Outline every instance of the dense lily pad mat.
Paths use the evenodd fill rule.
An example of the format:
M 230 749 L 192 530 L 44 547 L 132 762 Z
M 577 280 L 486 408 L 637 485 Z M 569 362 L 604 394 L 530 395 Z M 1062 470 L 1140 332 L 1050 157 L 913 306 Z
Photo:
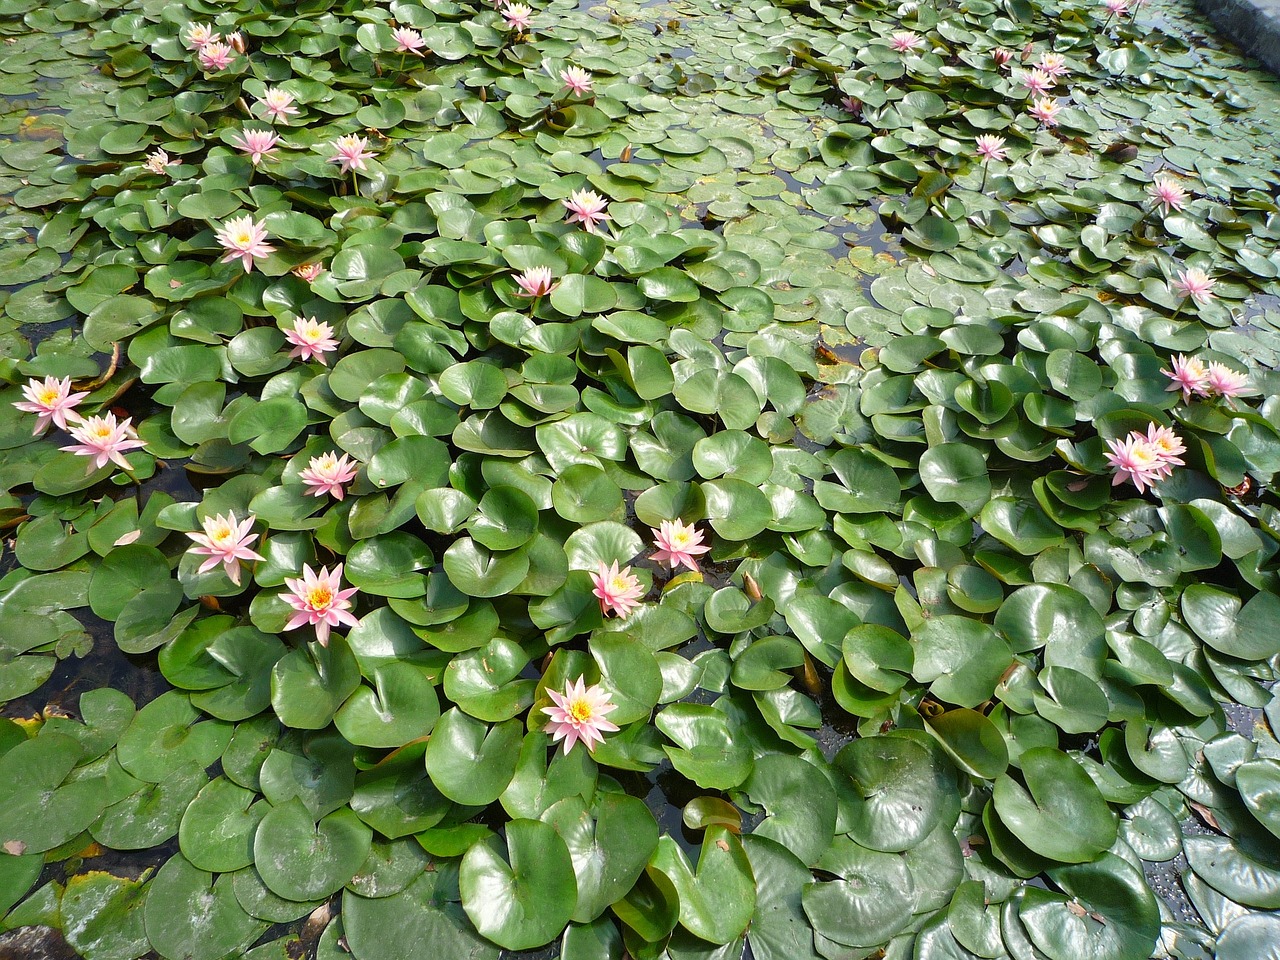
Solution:
M 15 535 L 10 571 L 0 582 L 0 698 L 20 702 L 89 643 L 81 620 L 100 617 L 122 652 L 154 659 L 171 689 L 145 705 L 104 688 L 51 715 L 0 722 L 0 927 L 53 926 L 82 957 L 419 957 L 480 958 L 557 943 L 566 960 L 730 958 L 1034 958 L 1257 957 L 1274 939 L 1280 899 L 1280 749 L 1274 741 L 1280 405 L 1276 398 L 1278 89 L 1156 5 L 1119 17 L 1076 3 L 865 6 L 751 3 L 539 7 L 527 32 L 484 4 L 42 3 L 0 2 L 7 40 L 0 92 L 20 99 L 3 124 L 4 356 L 0 364 L 0 518 Z M 72 454 L 59 424 L 37 438 L 20 389 L 45 376 L 72 380 L 82 415 L 132 419 L 140 444 L 100 463 Z M 608 693 L 616 726 L 595 749 L 551 750 L 545 707 L 579 677 Z M 1153 426 L 1173 428 L 1187 450 L 1148 490 L 1112 482 L 1107 446 Z M 1241 396 L 1182 396 L 1165 374 L 1181 356 L 1248 375 Z M 652 560 L 651 528 L 693 523 L 712 550 L 679 574 Z M 1178 858 L 1200 923 L 1178 921 L 1145 882 L 1143 866 Z M 103 849 L 150 851 L 169 845 L 158 871 L 126 876 L 59 868 Z M 1053 127 L 1030 116 L 1022 77 L 1061 56 Z M 678 837 L 656 823 L 644 773 L 684 810 Z M 600 604 L 599 569 L 613 565 L 639 606 Z M 1228 703 L 1265 711 L 1252 738 L 1226 731 Z M 180 503 L 153 479 L 183 469 L 200 492 Z M 239 39 L 197 60 L 198 24 Z M 1152 178 L 1181 186 L 1186 202 L 1156 207 Z M 1212 297 L 1181 297 L 1192 270 L 1213 278 Z M 977 136 L 1002 136 L 1005 155 L 978 162 Z M 1207 832 L 1181 838 L 1193 813 Z

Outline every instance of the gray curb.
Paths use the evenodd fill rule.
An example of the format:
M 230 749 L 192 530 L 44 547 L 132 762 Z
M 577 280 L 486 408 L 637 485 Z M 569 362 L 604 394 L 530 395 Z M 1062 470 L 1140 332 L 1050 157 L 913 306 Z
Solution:
M 1280 75 L 1280 0 L 1196 0 L 1197 6 L 1221 32 L 1240 46 L 1244 51 L 1260 60 L 1274 73 Z

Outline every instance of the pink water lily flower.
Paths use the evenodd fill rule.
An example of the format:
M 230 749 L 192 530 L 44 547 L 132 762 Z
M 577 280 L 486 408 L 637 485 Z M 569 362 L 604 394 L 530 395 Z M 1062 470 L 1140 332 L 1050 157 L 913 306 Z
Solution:
M 561 201 L 570 212 L 567 223 L 581 222 L 588 233 L 597 233 L 597 225 L 612 219 L 605 211 L 608 201 L 591 190 L 580 190 L 572 193 L 569 199 Z
M 90 417 L 66 428 L 77 444 L 59 447 L 60 450 L 94 458 L 92 469 L 99 469 L 110 461 L 127 470 L 131 467 L 123 455 L 124 451 L 145 447 L 145 442 L 139 439 L 131 424 L 131 417 L 119 423 L 113 413 Z
M 560 77 L 571 94 L 582 96 L 591 92 L 593 85 L 593 81 L 590 73 L 584 69 L 576 66 L 571 66 L 561 70 Z
M 38 414 L 32 435 L 41 435 L 51 423 L 63 430 L 68 430 L 68 415 L 74 420 L 80 419 L 73 408 L 89 395 L 88 391 L 71 393 L 71 377 L 60 380 L 50 375 L 42 381 L 33 378 L 21 389 L 26 401 L 13 402 L 13 406 L 20 411 Z
M 201 46 L 197 53 L 197 59 L 201 67 L 207 71 L 219 71 L 224 69 L 232 63 L 236 56 L 235 50 L 229 44 L 214 40 Z
M 506 22 L 508 28 L 523 32 L 528 31 L 531 27 L 533 10 L 528 5 L 521 3 L 511 3 L 501 9 L 500 13 Z
M 917 34 L 909 31 L 900 31 L 893 34 L 890 39 L 890 47 L 895 51 L 902 53 L 914 52 L 924 46 L 926 40 Z
M 253 220 L 251 214 L 231 219 L 216 229 L 215 234 L 219 243 L 227 251 L 221 259 L 224 264 L 241 259 L 245 273 L 250 271 L 256 258 L 261 258 L 275 252 L 275 248 L 265 242 L 268 234 L 264 224 Z
M 620 569 L 616 561 L 609 566 L 600 561 L 597 572 L 590 574 L 594 585 L 593 594 L 599 599 L 602 613 L 607 616 L 611 611 L 621 619 L 625 619 L 631 610 L 639 606 L 645 591 L 637 577 L 631 574 L 630 566 Z
M 1130 4 L 1129 0 L 1103 0 L 1104 7 L 1109 11 L 1108 18 L 1119 14 L 1121 15 L 1128 11 Z
M 277 87 L 269 87 L 265 89 L 263 97 L 257 102 L 263 106 L 268 117 L 273 121 L 285 121 L 287 117 L 299 114 L 298 107 L 293 106 L 295 99 L 293 95 Z
M 553 282 L 551 267 L 532 267 L 515 277 L 515 281 L 520 288 L 517 296 L 536 298 L 548 295 L 559 286 L 559 282 Z
M 1065 56 L 1061 54 L 1052 52 L 1045 52 L 1034 66 L 1056 78 L 1071 72 Z
M 334 337 L 334 328 L 326 322 L 319 322 L 314 318 L 307 318 L 300 316 L 295 319 L 291 329 L 284 332 L 286 341 L 295 346 L 287 356 L 309 362 L 313 357 L 323 365 L 328 365 L 324 354 L 334 351 L 339 345 L 339 340 Z
M 354 134 L 337 137 L 330 145 L 336 152 L 327 161 L 341 164 L 341 172 L 345 174 L 357 170 L 366 170 L 365 160 L 373 158 L 375 154 L 366 150 L 368 143 L 367 138 Z
M 1028 113 L 1046 127 L 1052 127 L 1057 126 L 1061 107 L 1054 98 L 1044 97 L 1034 102 L 1032 106 L 1028 109 Z
M 233 134 L 230 141 L 239 150 L 249 155 L 252 165 L 257 166 L 262 158 L 271 156 L 281 142 L 279 136 L 272 131 L 252 129 L 244 131 L 240 134 Z
M 172 164 L 178 163 L 178 161 L 171 159 L 167 153 L 162 149 L 158 148 L 148 155 L 142 165 L 147 171 L 158 175 L 166 175 L 168 172 L 168 166 Z
M 299 472 L 299 479 L 309 488 L 307 492 L 310 496 L 320 497 L 330 493 L 336 500 L 344 500 L 345 485 L 354 479 L 358 471 L 358 463 L 349 458 L 345 453 L 340 457 L 333 452 L 326 452 L 320 456 L 311 458 L 307 468 Z
M 308 283 L 314 282 L 323 271 L 323 265 L 319 263 L 305 263 L 291 268 L 290 273 Z
M 1207 375 L 1207 387 L 1210 394 L 1226 397 L 1238 396 L 1250 390 L 1247 374 L 1237 372 L 1224 364 L 1215 361 L 1208 364 Z
M 1163 479 L 1171 475 L 1173 466 L 1184 466 L 1184 461 L 1179 457 L 1187 451 L 1184 442 L 1171 428 L 1151 423 L 1144 438 L 1157 454 L 1157 469 Z M 1134 436 L 1140 435 L 1137 431 L 1133 431 Z
M 1181 211 L 1188 195 L 1183 187 L 1170 177 L 1157 175 L 1147 189 L 1148 194 L 1153 198 L 1156 206 L 1161 207 L 1165 215 L 1174 210 Z
M 563 750 L 566 755 L 579 740 L 592 752 L 596 744 L 604 741 L 602 732 L 616 732 L 620 727 L 603 718 L 618 707 L 609 700 L 609 694 L 599 685 L 585 686 L 583 677 L 579 676 L 576 682 L 567 683 L 563 694 L 549 688 L 546 692 L 555 706 L 541 708 L 550 718 L 546 728 L 555 742 L 563 741 Z
M 840 99 L 840 107 L 847 112 L 855 116 L 861 116 L 864 106 L 861 100 L 850 96 L 846 96 Z
M 1193 395 L 1209 396 L 1208 371 L 1205 365 L 1200 359 L 1179 354 L 1172 362 L 1172 369 L 1160 371 L 1172 380 L 1166 391 L 1180 390 L 1183 395 L 1183 403 L 1189 403 Z
M 426 42 L 418 31 L 403 27 L 392 30 L 392 37 L 396 43 L 396 52 L 409 53 L 421 57 L 425 56 L 422 51 L 426 46 Z
M 1217 281 L 1208 276 L 1206 272 L 1196 267 L 1179 272 L 1178 278 L 1171 283 L 1171 289 L 1183 298 L 1189 298 L 1199 305 L 1208 304 L 1215 296 L 1212 291 Z
M 257 518 L 250 513 L 244 521 L 237 523 L 233 512 L 226 514 L 207 517 L 202 521 L 203 533 L 190 533 L 186 535 L 198 545 L 189 549 L 190 553 L 208 557 L 197 570 L 198 574 L 206 573 L 221 563 L 228 578 L 238 587 L 241 582 L 241 562 L 266 559 L 250 548 L 258 535 L 250 532 Z
M 1050 91 L 1054 85 L 1055 81 L 1053 76 L 1042 70 L 1037 68 L 1024 73 L 1020 77 L 1018 82 L 1021 86 L 1025 87 L 1029 96 L 1042 96 Z
M 659 564 L 666 563 L 673 570 L 682 565 L 694 571 L 699 570 L 696 556 L 709 552 L 710 547 L 703 544 L 703 533 L 697 530 L 693 524 L 685 524 L 678 518 L 673 521 L 661 521 L 659 529 L 650 528 L 654 538 L 653 542 L 656 549 L 651 558 Z
M 976 151 L 985 161 L 995 160 L 1000 161 L 1006 160 L 1005 138 L 995 135 L 980 135 L 975 139 Z
M 302 577 L 284 579 L 290 593 L 282 593 L 280 598 L 296 612 L 285 625 L 284 630 L 292 630 L 305 625 L 315 626 L 316 640 L 323 646 L 327 646 L 332 627 L 340 625 L 356 626 L 359 622 L 350 611 L 353 605 L 350 598 L 358 592 L 356 588 L 341 589 L 342 563 L 338 564 L 332 572 L 322 566 L 318 573 L 304 563 Z
M 1107 440 L 1110 452 L 1103 454 L 1115 472 L 1111 485 L 1117 485 L 1127 480 L 1131 481 L 1140 493 L 1166 476 L 1160 451 L 1149 442 L 1141 432 L 1134 431 L 1123 440 Z
M 211 24 L 202 24 L 198 23 L 192 25 L 185 34 L 183 42 L 188 50 L 197 51 L 212 42 L 216 42 L 221 39 L 218 33 L 214 32 Z
M 1005 48 L 996 48 L 991 52 L 991 56 L 997 67 L 1002 68 L 1006 66 L 1012 59 L 1014 55 L 1013 51 Z

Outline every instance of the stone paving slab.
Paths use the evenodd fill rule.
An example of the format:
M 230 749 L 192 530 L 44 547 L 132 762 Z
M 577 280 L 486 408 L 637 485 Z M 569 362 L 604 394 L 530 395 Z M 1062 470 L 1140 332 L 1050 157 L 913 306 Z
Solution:
M 1214 23 L 1216 27 L 1248 53 L 1261 61 L 1274 73 L 1280 76 L 1280 0 L 1196 0 L 1198 8 Z

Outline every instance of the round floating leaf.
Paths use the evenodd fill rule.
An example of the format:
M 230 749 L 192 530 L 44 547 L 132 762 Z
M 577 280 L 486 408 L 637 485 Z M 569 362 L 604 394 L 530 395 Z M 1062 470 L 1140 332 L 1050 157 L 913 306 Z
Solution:
M 1215 960 L 1280 960 L 1280 917 L 1273 914 L 1247 914 L 1232 920 L 1217 936 L 1215 947 Z
M 945 702 L 972 708 L 991 697 L 1001 677 L 1012 662 L 1012 654 L 1004 640 L 987 624 L 960 616 L 942 615 L 925 621 L 924 625 L 914 632 L 915 656 L 913 675 L 920 682 L 930 684 L 931 695 Z
M 675 747 L 663 745 L 663 749 L 679 772 L 705 789 L 730 789 L 742 783 L 750 773 L 752 766 L 750 751 L 740 738 L 735 739 L 728 717 L 710 706 L 682 703 L 666 706 L 654 720 L 659 730 L 679 746 Z
M 270 807 L 265 801 L 259 800 L 256 792 L 240 786 L 221 776 L 205 784 L 184 812 L 178 833 L 181 852 L 194 867 L 214 873 L 229 873 L 249 865 L 253 860 L 253 841 L 258 825 Z
M 499 405 L 507 390 L 507 381 L 501 369 L 492 364 L 479 361 L 470 361 L 455 364 L 440 374 L 438 384 L 441 393 L 451 401 L 461 406 L 477 409 L 490 409 Z
M 468 596 L 482 598 L 496 597 L 508 593 L 524 580 L 529 571 L 529 554 L 520 548 L 509 552 L 492 552 L 469 537 L 455 541 L 446 551 L 443 558 L 444 569 L 454 586 Z
M 328 725 L 340 707 L 360 684 L 359 666 L 346 640 L 337 635 L 331 635 L 327 646 L 308 644 L 305 648 L 293 649 L 275 663 L 271 671 L 271 702 L 279 719 L 287 726 L 299 729 L 320 730 Z
M 838 837 L 817 864 L 824 871 L 835 874 L 838 879 L 804 885 L 802 897 L 804 910 L 816 932 L 829 939 L 848 946 L 871 947 L 886 942 L 910 922 L 910 913 L 902 905 L 913 902 L 911 876 L 902 857 L 865 848 L 844 837 Z
M 89 591 L 89 602 L 95 614 L 106 620 L 116 621 L 126 604 L 145 589 L 170 578 L 170 566 L 163 554 L 154 547 L 136 543 L 113 549 L 95 570 Z
M 623 794 L 602 793 L 590 810 L 580 796 L 570 796 L 554 804 L 540 818 L 552 826 L 563 840 L 569 852 L 576 878 L 577 902 L 573 915 L 575 922 L 588 922 L 600 916 L 613 903 L 619 900 L 633 887 L 657 846 L 659 833 L 657 823 L 643 801 Z
M 0 844 L 6 845 L 6 851 L 17 848 L 20 852 L 41 853 L 60 845 L 83 831 L 94 821 L 111 798 L 104 789 L 101 780 L 83 780 L 62 784 L 82 755 L 82 747 L 70 737 L 50 732 L 17 744 L 0 757 Z
M 335 725 L 345 738 L 353 744 L 371 747 L 397 747 L 429 733 L 440 713 L 438 698 L 428 670 L 415 664 L 391 660 L 372 667 L 368 678 L 373 687 L 359 686 L 338 711 L 334 718 Z
M 70 877 L 60 901 L 64 937 L 80 956 L 93 960 L 133 960 L 151 950 L 144 926 L 144 907 L 147 891 L 145 882 L 115 876 L 104 872 L 95 871 Z
M 114 849 L 135 850 L 156 846 L 175 835 L 184 812 L 208 779 L 201 767 L 192 765 L 172 771 L 161 783 L 139 783 L 140 789 L 105 808 L 102 815 L 90 830 L 95 840 Z
M 535 534 L 538 521 L 538 508 L 529 495 L 513 486 L 496 486 L 490 488 L 481 498 L 476 512 L 467 523 L 467 529 L 473 539 L 487 549 L 497 551 L 511 550 L 526 544 Z
M 624 524 L 613 521 L 600 521 L 582 526 L 569 535 L 565 542 L 565 550 L 571 570 L 584 570 L 592 573 L 596 572 L 601 564 L 608 566 L 617 563 L 621 566 L 629 564 L 643 549 L 643 542 L 636 532 Z
M 992 781 L 1007 769 L 1009 758 L 1006 742 L 994 723 L 984 715 L 973 710 L 960 708 L 932 717 L 924 717 L 925 727 L 960 768 L 971 775 Z
M 1184 840 L 1184 849 L 1188 862 L 1197 875 L 1216 890 L 1237 903 L 1269 910 L 1280 909 L 1280 860 L 1268 854 L 1265 860 L 1261 859 L 1261 852 L 1247 852 L 1232 838 L 1220 836 L 1190 836 Z
M 738 837 L 723 826 L 713 825 L 706 829 L 695 874 L 682 850 L 670 836 L 660 838 L 652 865 L 667 877 L 679 897 L 679 923 L 689 932 L 711 943 L 724 944 L 733 942 L 744 933 L 756 908 L 756 883 L 750 862 Z
M 484 721 L 495 722 L 509 719 L 528 708 L 533 700 L 536 681 L 518 678 L 529 660 L 529 655 L 519 644 L 500 636 L 482 647 L 459 655 L 450 662 L 444 673 L 444 688 L 446 696 L 468 715 Z
M 750 799 L 764 807 L 769 816 L 755 828 L 753 835 L 771 839 L 783 845 L 805 864 L 813 865 L 830 845 L 836 827 L 836 793 L 828 779 L 817 766 L 799 758 L 775 754 L 762 757 L 757 760 L 752 773 L 742 788 Z
M 758 487 L 739 479 L 726 478 L 701 484 L 701 490 L 706 503 L 706 517 L 716 534 L 728 540 L 746 541 L 755 537 L 768 527 L 773 518 L 771 503 Z
M 497 799 L 512 779 L 518 762 L 523 738 L 521 721 L 514 719 L 499 723 L 492 727 L 454 708 L 442 715 L 434 728 L 427 748 L 426 763 L 429 774 L 441 793 L 458 803 L 473 806 L 483 806 Z
M 1117 831 L 1116 819 L 1086 771 L 1067 755 L 1051 747 L 1037 747 L 1022 753 L 1019 760 L 1025 787 L 1006 774 L 995 782 L 993 801 L 1001 820 L 1030 850 L 1047 858 L 1068 863 L 1078 863 L 1094 859 L 1114 843 Z
M 572 464 L 563 470 L 551 489 L 555 512 L 565 519 L 581 524 L 604 520 L 614 515 L 622 505 L 622 494 L 616 483 L 599 468 L 588 464 Z
M 523 950 L 546 944 L 559 935 L 572 916 L 577 902 L 577 887 L 572 860 L 565 843 L 550 824 L 539 821 L 516 819 L 506 825 L 506 851 L 496 836 L 473 846 L 462 859 L 459 875 L 459 886 L 464 908 L 480 934 L 510 950 Z
M 866 847 L 887 852 L 905 851 L 924 840 L 953 809 L 958 812 L 955 784 L 943 777 L 924 746 L 902 736 L 881 736 L 859 739 L 841 749 L 833 765 L 852 780 L 853 790 L 865 800 L 853 810 L 847 832 L 854 841 Z
M 343 896 L 342 925 L 352 955 L 359 958 L 397 958 L 403 960 L 498 960 L 499 948 L 478 934 L 456 900 L 457 893 L 450 894 L 445 872 L 438 868 L 423 873 L 403 891 L 390 897 L 368 898 L 349 893 Z
M 1027 887 L 1019 909 L 1019 918 L 1032 942 L 1053 960 L 1075 960 L 1083 956 L 1104 960 L 1145 960 L 1150 957 L 1160 933 L 1160 911 L 1154 894 L 1137 868 L 1113 854 L 1105 854 L 1099 861 L 1049 870 L 1050 877 L 1065 892 L 1066 897 L 1032 886 Z
M 931 496 L 938 501 L 981 505 L 986 503 L 991 493 L 991 483 L 984 458 L 977 448 L 959 443 L 945 443 L 929 448 L 920 457 L 920 477 Z
M 1207 584 L 1192 584 L 1182 593 L 1181 608 L 1186 622 L 1207 645 L 1224 654 L 1246 660 L 1266 659 L 1280 653 L 1280 632 L 1273 628 L 1280 619 L 1280 597 L 1266 591 L 1260 592 L 1243 605 L 1236 595 Z
M 146 933 L 154 949 L 167 960 L 216 960 L 248 947 L 269 925 L 254 919 L 241 908 L 234 895 L 231 875 L 222 875 L 215 882 L 212 874 L 197 869 L 179 854 L 171 858 L 151 881 L 144 911 Z
M 130 726 L 121 737 L 117 749 L 117 756 L 121 766 L 133 776 L 151 783 L 158 783 L 173 775 L 178 769 L 193 764 L 206 769 L 224 752 L 233 732 L 231 725 L 220 721 L 204 719 L 185 694 L 169 692 L 154 700 L 136 714 Z
M 1235 771 L 1236 785 L 1248 809 L 1273 835 L 1280 837 L 1280 762 L 1273 759 L 1260 759 L 1241 764 Z
M 372 831 L 348 808 L 339 809 L 315 823 L 303 803 L 296 798 L 267 812 L 258 826 L 254 842 L 254 862 L 266 886 L 278 895 L 291 900 L 321 900 L 342 888 L 355 874 L 369 855 Z

